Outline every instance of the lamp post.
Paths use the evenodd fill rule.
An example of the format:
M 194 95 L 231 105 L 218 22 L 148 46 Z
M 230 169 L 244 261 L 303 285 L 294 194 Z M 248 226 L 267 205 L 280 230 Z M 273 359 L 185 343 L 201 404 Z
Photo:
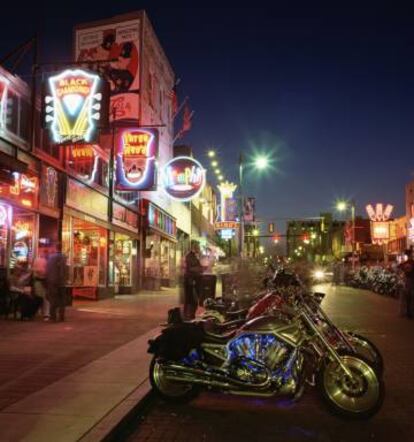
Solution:
M 355 202 L 353 199 L 349 202 L 345 201 L 338 201 L 336 204 L 336 209 L 340 212 L 344 212 L 349 209 L 350 209 L 351 213 L 351 230 L 352 228 L 351 239 L 352 261 L 352 271 L 355 271 Z
M 240 220 L 239 235 L 239 256 L 243 258 L 244 254 L 244 232 L 245 228 L 244 223 L 244 212 L 243 189 L 243 182 L 244 162 L 244 158 L 243 153 L 240 153 L 239 160 L 239 216 Z M 259 154 L 253 158 L 252 164 L 253 168 L 257 170 L 262 172 L 269 168 L 271 164 L 271 160 L 269 156 L 263 154 Z

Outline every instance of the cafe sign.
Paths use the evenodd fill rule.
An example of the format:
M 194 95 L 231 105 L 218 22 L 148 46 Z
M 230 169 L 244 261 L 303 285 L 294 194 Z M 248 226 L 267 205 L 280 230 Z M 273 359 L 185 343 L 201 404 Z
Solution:
M 99 128 L 107 124 L 108 116 L 107 101 L 108 97 L 107 84 L 100 76 L 83 69 L 66 69 L 58 74 L 49 77 L 45 84 L 43 102 L 42 102 L 44 118 L 43 122 L 49 134 L 51 141 L 56 144 L 92 143 L 97 141 Z
M 136 191 L 153 190 L 156 184 L 156 162 L 158 150 L 158 131 L 155 129 L 148 129 L 129 128 L 118 131 L 116 144 L 117 148 L 116 157 L 116 190 L 121 191 Z
M 182 156 L 171 159 L 164 167 L 162 173 L 162 186 L 167 195 L 173 199 L 184 202 L 189 201 L 196 197 L 204 188 L 206 179 L 205 175 L 205 170 L 198 161 L 191 157 Z

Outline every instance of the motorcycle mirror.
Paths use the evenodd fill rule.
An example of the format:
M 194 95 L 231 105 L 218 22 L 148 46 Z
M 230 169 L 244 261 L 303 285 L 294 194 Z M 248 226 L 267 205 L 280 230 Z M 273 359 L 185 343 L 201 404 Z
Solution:
M 314 293 L 314 297 L 318 299 L 320 301 L 322 301 L 326 295 L 324 294 L 326 293 L 316 292 Z

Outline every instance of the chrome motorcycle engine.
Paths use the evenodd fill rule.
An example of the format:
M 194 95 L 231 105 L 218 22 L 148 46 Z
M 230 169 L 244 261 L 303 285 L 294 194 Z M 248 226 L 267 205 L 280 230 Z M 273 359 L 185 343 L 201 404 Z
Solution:
M 271 372 L 279 367 L 280 367 L 287 358 L 289 353 L 289 348 L 286 343 L 281 342 L 272 334 L 264 334 L 246 333 L 234 339 L 228 344 L 230 360 L 235 360 L 240 358 L 244 358 L 259 362 L 267 367 Z

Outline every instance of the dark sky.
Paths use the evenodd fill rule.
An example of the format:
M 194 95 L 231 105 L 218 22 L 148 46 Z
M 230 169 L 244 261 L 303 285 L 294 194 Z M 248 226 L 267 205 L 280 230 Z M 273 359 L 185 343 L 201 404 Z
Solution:
M 0 54 L 4 54 L 39 28 L 42 39 L 42 61 L 62 60 L 70 56 L 72 27 L 75 23 L 104 18 L 145 7 L 181 83 L 180 95 L 189 95 L 195 114 L 192 132 L 182 141 L 191 143 L 200 160 L 205 160 L 205 151 L 210 145 L 218 148 L 226 177 L 236 179 L 238 152 L 248 155 L 253 149 L 274 152 L 277 168 L 269 175 L 260 179 L 251 171 L 245 186 L 246 192 L 257 196 L 259 215 L 264 218 L 313 216 L 330 209 L 336 197 L 355 198 L 359 214 L 368 202 L 385 202 L 395 204 L 397 216 L 403 213 L 405 183 L 414 177 L 414 109 L 414 15 L 412 10 L 388 9 L 377 2 L 375 7 L 353 8 L 346 1 L 347 8 L 337 8 L 332 1 L 324 5 L 309 1 L 302 6 L 297 2 L 272 2 L 272 8 L 255 1 L 256 8 L 196 8 L 170 1 L 176 7 L 162 7 L 162 2 L 144 2 L 123 0 L 119 2 L 33 2 L 23 17 L 21 2 L 6 2 L 0 29 Z

